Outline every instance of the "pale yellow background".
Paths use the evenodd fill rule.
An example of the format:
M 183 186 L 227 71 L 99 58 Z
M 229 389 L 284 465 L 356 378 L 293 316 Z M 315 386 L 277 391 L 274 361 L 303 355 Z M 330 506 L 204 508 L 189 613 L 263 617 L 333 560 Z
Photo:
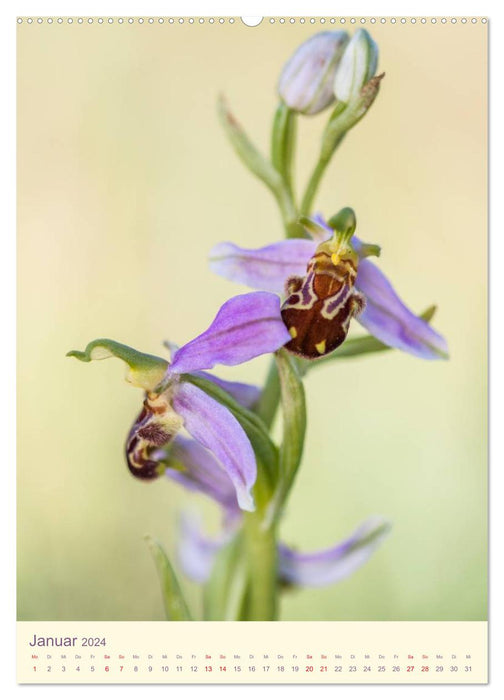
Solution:
M 251 248 L 276 240 L 283 234 L 271 195 L 240 165 L 220 129 L 215 110 L 217 93 L 224 92 L 254 141 L 266 150 L 276 101 L 275 84 L 283 63 L 302 40 L 326 26 L 268 23 L 249 29 L 238 21 L 233 25 L 24 24 L 19 27 L 19 162 L 19 389 L 18 542 L 19 620 L 147 620 L 163 618 L 158 580 L 142 536 L 148 532 L 161 540 L 170 554 L 175 551 L 177 512 L 188 503 L 204 509 L 210 527 L 217 529 L 218 511 L 202 497 L 191 496 L 169 481 L 145 484 L 131 478 L 123 459 L 123 441 L 142 399 L 138 391 L 124 384 L 120 362 L 83 365 L 64 356 L 69 349 L 81 349 L 93 338 L 107 336 L 152 353 L 160 353 L 163 338 L 183 344 L 206 327 L 223 301 L 244 289 L 211 274 L 205 257 L 212 244 L 226 239 Z M 381 265 L 405 300 L 418 312 L 433 302 L 440 306 L 433 324 L 448 338 L 450 362 L 427 362 L 396 352 L 338 363 L 313 372 L 306 384 L 309 420 L 305 458 L 282 528 L 283 539 L 306 550 L 328 546 L 350 533 L 367 516 L 380 513 L 394 521 L 392 534 L 368 565 L 340 585 L 286 594 L 282 608 L 284 620 L 480 620 L 486 613 L 486 25 L 430 25 L 367 25 L 380 48 L 379 69 L 387 72 L 379 97 L 370 112 L 345 140 L 329 170 L 316 204 L 328 216 L 347 204 L 357 211 L 359 236 L 382 245 Z M 327 113 L 301 122 L 297 172 L 303 183 L 312 165 Z M 221 375 L 259 382 L 267 367 L 266 357 L 242 367 L 222 370 Z M 188 596 L 197 616 L 200 602 L 198 587 L 187 583 Z

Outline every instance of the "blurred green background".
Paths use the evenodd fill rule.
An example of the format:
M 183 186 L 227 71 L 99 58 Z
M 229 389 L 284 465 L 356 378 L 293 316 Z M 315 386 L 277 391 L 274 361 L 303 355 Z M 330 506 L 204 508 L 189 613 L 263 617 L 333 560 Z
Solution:
M 271 195 L 243 169 L 227 143 L 216 118 L 216 96 L 222 91 L 255 142 L 267 149 L 278 72 L 295 47 L 314 32 L 330 26 L 268 23 L 249 29 L 238 20 L 233 24 L 22 25 L 18 27 L 18 280 L 18 619 L 23 620 L 139 620 L 164 619 L 157 577 L 142 535 L 153 534 L 173 555 L 177 536 L 177 513 L 188 504 L 204 511 L 210 531 L 218 529 L 218 513 L 212 504 L 166 480 L 146 484 L 130 477 L 123 458 L 124 439 L 141 402 L 141 393 L 125 384 L 122 363 L 112 361 L 85 366 L 64 356 L 95 337 L 109 337 L 159 355 L 163 338 L 183 344 L 207 327 L 223 300 L 245 289 L 211 275 L 205 257 L 212 244 L 226 239 L 251 248 L 276 240 L 283 234 Z M 418 312 L 433 302 L 440 306 L 433 325 L 449 339 L 451 361 L 430 363 L 394 351 L 314 370 L 306 384 L 309 420 L 305 457 L 282 528 L 283 540 L 307 550 L 326 547 L 343 538 L 370 514 L 390 517 L 394 530 L 370 562 L 351 578 L 333 587 L 288 593 L 282 603 L 284 620 L 486 620 L 486 321 L 486 29 L 484 25 L 386 25 L 369 27 L 380 48 L 379 69 L 386 72 L 380 95 L 367 117 L 346 138 L 327 174 L 316 204 L 328 216 L 347 204 L 357 211 L 359 237 L 382 245 L 381 265 L 405 300 Z M 327 114 L 301 120 L 297 165 L 298 182 L 304 183 L 312 167 Z M 221 376 L 259 382 L 266 372 L 266 357 L 241 367 L 222 369 Z M 199 587 L 186 583 L 191 604 L 200 609 Z

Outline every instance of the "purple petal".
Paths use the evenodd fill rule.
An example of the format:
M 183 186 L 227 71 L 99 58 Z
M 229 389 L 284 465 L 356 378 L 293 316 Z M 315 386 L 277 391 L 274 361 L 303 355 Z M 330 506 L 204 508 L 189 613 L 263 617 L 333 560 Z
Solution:
M 222 306 L 213 322 L 205 332 L 179 349 L 175 354 L 169 370 L 170 374 L 178 374 L 211 368 L 218 363 L 226 365 L 237 365 L 263 354 L 273 352 L 288 342 L 291 338 L 281 318 L 280 311 L 280 300 L 276 295 L 265 292 L 253 292 L 231 298 Z
M 287 239 L 256 250 L 241 248 L 229 242 L 224 242 L 215 246 L 210 253 L 210 268 L 217 274 L 232 281 L 244 284 L 254 289 L 264 290 L 283 295 L 286 280 L 290 277 L 296 275 L 304 276 L 308 262 L 313 255 L 317 246 L 315 241 L 307 239 Z
M 177 551 L 180 564 L 185 574 L 191 579 L 199 583 L 205 583 L 210 576 L 215 557 L 220 549 L 228 540 L 228 535 L 223 535 L 215 538 L 211 538 L 203 534 L 200 518 L 195 513 L 183 512 L 180 519 L 180 530 Z
M 201 371 L 194 373 L 212 382 L 223 389 L 241 405 L 246 408 L 251 409 L 256 405 L 261 395 L 261 390 L 258 386 L 250 384 L 225 380 L 207 372 Z
M 204 447 L 211 451 L 229 477 L 235 489 L 240 509 L 252 511 L 254 506 L 251 490 L 257 477 L 257 467 L 254 452 L 246 435 L 239 423 L 229 410 L 198 388 L 186 382 L 177 385 L 173 398 L 173 408 L 183 418 L 186 430 Z
M 205 371 L 197 371 L 195 374 L 211 381 L 223 389 L 229 394 L 241 405 L 246 408 L 251 409 L 257 404 L 261 394 L 261 390 L 258 386 L 250 384 L 225 380 Z M 164 341 L 165 347 L 169 350 L 171 359 L 175 354 L 179 350 L 179 346 L 169 341 Z
M 221 505 L 225 512 L 227 521 L 233 521 L 241 512 L 238 505 L 235 488 L 229 477 L 212 453 L 195 440 L 189 439 L 179 434 L 162 458 L 168 464 L 175 462 L 184 467 L 183 472 L 178 468 L 167 467 L 165 474 L 190 490 L 204 493 Z
M 364 522 L 348 539 L 332 548 L 306 554 L 302 554 L 283 545 L 279 545 L 279 572 L 281 577 L 285 582 L 300 586 L 319 587 L 338 582 L 348 577 L 366 562 L 388 533 L 391 526 L 383 518 L 373 517 Z
M 366 307 L 357 319 L 370 333 L 385 344 L 399 349 L 425 359 L 436 359 L 448 357 L 447 343 L 443 337 L 433 330 L 429 324 L 411 312 L 402 302 L 386 277 L 373 263 L 366 259 L 359 262 L 356 286 L 366 297 Z

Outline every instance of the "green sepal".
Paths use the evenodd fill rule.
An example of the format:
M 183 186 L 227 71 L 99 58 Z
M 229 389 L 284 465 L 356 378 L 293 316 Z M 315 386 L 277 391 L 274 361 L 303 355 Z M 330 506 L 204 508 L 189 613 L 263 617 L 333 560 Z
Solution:
M 272 517 L 278 516 L 288 493 L 292 487 L 303 453 L 306 424 L 306 407 L 303 383 L 295 359 L 283 349 L 279 349 L 275 354 L 280 384 L 281 401 L 283 421 L 283 438 L 279 456 L 279 485 L 274 500 Z
M 204 614 L 205 620 L 226 621 L 244 619 L 244 605 L 247 595 L 247 586 L 248 582 L 247 569 L 244 554 L 242 533 L 240 532 L 217 553 L 209 580 L 205 585 L 203 598 L 204 604 Z
M 177 578 L 169 560 L 161 545 L 153 538 L 148 535 L 144 538 L 148 545 L 156 565 L 160 581 L 163 600 L 167 619 L 173 621 L 188 621 L 193 619 L 191 615 L 181 589 Z
M 142 353 L 128 346 L 109 339 L 98 339 L 88 343 L 84 351 L 73 350 L 67 353 L 67 357 L 74 357 L 83 362 L 87 362 L 115 357 L 124 361 L 128 367 L 126 379 L 129 383 L 146 391 L 153 391 L 163 378 L 169 365 L 166 360 L 152 355 Z
M 190 382 L 202 390 L 227 408 L 238 421 L 249 439 L 254 450 L 258 464 L 258 477 L 254 489 L 254 496 L 258 508 L 267 501 L 277 481 L 279 452 L 277 447 L 271 439 L 267 429 L 260 417 L 240 404 L 223 389 L 204 377 L 188 374 L 182 376 L 184 381 Z

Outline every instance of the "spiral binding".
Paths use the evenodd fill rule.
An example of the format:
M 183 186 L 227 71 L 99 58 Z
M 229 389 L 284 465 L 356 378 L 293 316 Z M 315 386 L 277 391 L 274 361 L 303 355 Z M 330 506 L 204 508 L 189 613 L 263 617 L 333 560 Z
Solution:
M 250 27 L 242 17 L 36 17 L 17 17 L 17 24 L 79 24 L 83 25 L 102 24 L 138 24 L 142 25 L 165 24 L 171 25 L 178 24 L 188 24 L 192 25 L 213 24 L 217 25 L 230 24 L 243 24 Z M 353 24 L 376 24 L 376 23 L 397 25 L 412 24 L 457 24 L 478 23 L 487 24 L 488 18 L 484 17 L 337 17 L 264 17 L 255 27 L 263 23 L 278 24 Z

